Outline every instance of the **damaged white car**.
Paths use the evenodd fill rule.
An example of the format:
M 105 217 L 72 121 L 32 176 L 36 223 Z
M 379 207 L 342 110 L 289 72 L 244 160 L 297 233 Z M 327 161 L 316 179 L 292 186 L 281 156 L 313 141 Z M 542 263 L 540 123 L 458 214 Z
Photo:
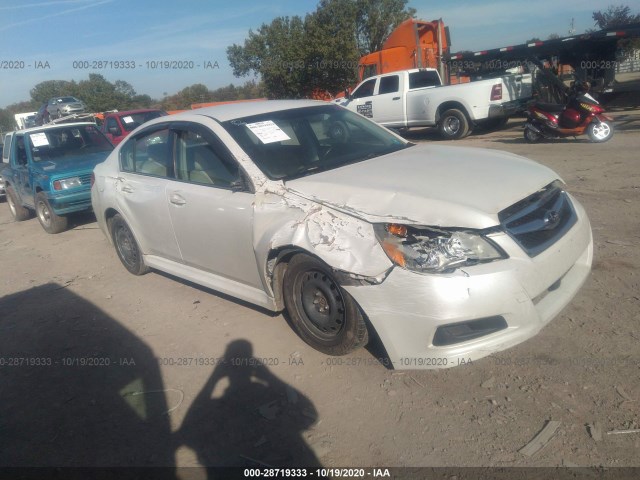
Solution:
M 589 221 L 581 205 L 566 192 L 556 173 L 528 159 L 499 151 L 412 144 L 361 116 L 336 105 L 309 101 L 265 101 L 199 109 L 153 120 L 133 132 L 94 172 L 92 203 L 100 226 L 130 273 L 142 274 L 152 267 L 274 311 L 287 310 L 292 326 L 304 341 L 325 354 L 342 355 L 366 344 L 370 335 L 378 335 L 394 368 L 447 368 L 489 355 L 532 337 L 566 306 L 588 277 L 594 249 Z

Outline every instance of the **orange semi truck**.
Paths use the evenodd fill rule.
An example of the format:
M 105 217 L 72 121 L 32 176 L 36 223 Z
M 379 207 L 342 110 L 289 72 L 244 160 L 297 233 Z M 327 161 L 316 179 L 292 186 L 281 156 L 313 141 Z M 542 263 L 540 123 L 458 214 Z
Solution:
M 450 44 L 449 30 L 441 19 L 428 22 L 423 20 L 409 19 L 400 24 L 389 36 L 383 45 L 382 49 L 364 56 L 359 60 L 358 77 L 359 82 L 375 75 L 416 68 L 434 68 L 438 70 L 442 78 L 448 78 L 443 58 L 448 52 Z

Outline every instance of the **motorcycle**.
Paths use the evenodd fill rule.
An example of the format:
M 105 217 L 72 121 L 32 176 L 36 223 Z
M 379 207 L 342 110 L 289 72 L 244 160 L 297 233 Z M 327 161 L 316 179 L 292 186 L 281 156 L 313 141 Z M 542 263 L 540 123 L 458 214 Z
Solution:
M 608 141 L 613 135 L 613 119 L 605 114 L 604 108 L 588 92 L 589 87 L 587 83 L 576 81 L 569 90 L 566 104 L 550 104 L 535 102 L 530 104 L 526 112 L 527 119 L 524 125 L 524 138 L 529 143 L 534 143 L 544 138 L 550 139 L 554 138 L 575 137 L 586 133 L 592 142 L 600 143 Z

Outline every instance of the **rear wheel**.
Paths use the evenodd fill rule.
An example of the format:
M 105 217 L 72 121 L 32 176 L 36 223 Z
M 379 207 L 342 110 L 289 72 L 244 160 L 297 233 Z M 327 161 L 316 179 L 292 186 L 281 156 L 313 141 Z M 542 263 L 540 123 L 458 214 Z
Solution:
M 118 213 L 108 221 L 113 242 L 115 246 L 118 257 L 127 270 L 134 275 L 141 275 L 146 273 L 150 270 L 144 263 L 142 252 L 138 246 L 134 236 L 124 219 Z
M 23 221 L 29 219 L 31 216 L 31 212 L 26 208 L 22 206 L 19 202 L 16 194 L 12 186 L 6 186 L 6 193 L 7 201 L 12 217 L 17 221 Z
M 613 127 L 607 122 L 597 122 L 593 121 L 587 128 L 587 133 L 592 142 L 599 143 L 605 142 L 609 140 L 613 135 Z
M 289 264 L 284 279 L 284 300 L 293 328 L 303 340 L 318 351 L 331 355 L 344 355 L 366 345 L 368 341 L 368 331 L 363 317 L 357 305 L 351 296 L 339 286 L 330 268 L 315 258 L 298 253 Z
M 466 137 L 470 132 L 469 122 L 465 114 L 461 111 L 457 109 L 448 109 L 440 116 L 439 125 L 439 132 L 444 139 L 455 140 Z
M 49 203 L 44 192 L 38 192 L 35 199 L 36 207 L 36 213 L 39 221 L 44 230 L 48 233 L 53 234 L 61 233 L 63 231 L 67 229 L 68 223 L 67 217 L 58 215 L 54 212 Z

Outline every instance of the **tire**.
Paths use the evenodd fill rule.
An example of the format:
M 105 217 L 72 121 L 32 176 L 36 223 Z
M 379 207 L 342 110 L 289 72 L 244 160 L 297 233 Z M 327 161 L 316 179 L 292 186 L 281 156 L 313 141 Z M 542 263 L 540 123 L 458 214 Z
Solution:
M 109 228 L 116 251 L 119 258 L 124 267 L 131 273 L 135 275 L 142 275 L 148 272 L 149 268 L 144 263 L 142 253 L 134 236 L 124 219 L 118 213 L 109 220 Z
M 38 192 L 35 198 L 36 214 L 42 227 L 47 233 L 52 234 L 60 233 L 67 229 L 68 225 L 68 220 L 66 216 L 59 216 L 54 212 L 49 203 L 44 192 Z
M 597 143 L 602 143 L 607 141 L 611 139 L 614 133 L 613 128 L 608 122 L 599 122 L 593 121 L 587 128 L 587 133 L 591 141 Z
M 16 194 L 12 186 L 6 186 L 6 195 L 7 201 L 11 214 L 15 221 L 25 221 L 31 217 L 31 211 L 24 207 L 18 202 Z
M 527 143 L 531 143 L 531 144 L 539 142 L 541 140 L 542 136 L 526 126 L 525 125 L 524 134 L 524 138 Z
M 367 344 L 368 340 L 367 327 L 359 308 L 351 296 L 341 288 L 335 279 L 330 268 L 315 258 L 298 253 L 289 263 L 283 281 L 283 291 L 285 304 L 293 328 L 304 341 L 318 351 L 330 355 L 338 356 L 347 354 Z
M 469 122 L 465 114 L 461 111 L 457 109 L 448 109 L 440 117 L 438 126 L 440 134 L 444 139 L 451 140 L 461 139 L 467 136 L 470 132 L 470 127 Z

